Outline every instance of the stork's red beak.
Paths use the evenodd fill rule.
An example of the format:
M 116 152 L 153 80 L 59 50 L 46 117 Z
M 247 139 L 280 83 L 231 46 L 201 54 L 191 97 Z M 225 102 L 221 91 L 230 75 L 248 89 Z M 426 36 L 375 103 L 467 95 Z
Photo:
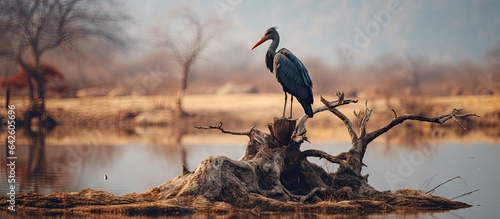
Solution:
M 262 37 L 255 43 L 251 49 L 252 50 L 260 45 L 269 39 L 268 37 L 264 36 Z

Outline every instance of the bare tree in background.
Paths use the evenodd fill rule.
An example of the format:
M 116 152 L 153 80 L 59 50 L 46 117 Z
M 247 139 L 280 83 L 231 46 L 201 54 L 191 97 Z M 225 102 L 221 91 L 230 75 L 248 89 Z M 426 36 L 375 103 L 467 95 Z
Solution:
M 119 8 L 117 3 L 112 0 L 3 0 L 0 4 L 0 58 L 15 62 L 27 71 L 29 79 L 30 97 L 32 104 L 32 112 L 39 115 L 45 115 L 45 90 L 42 81 L 43 73 L 39 68 L 42 56 L 50 51 L 63 51 L 83 54 L 89 46 L 98 43 L 110 43 L 119 48 L 124 48 L 126 41 L 123 31 L 123 24 L 128 18 Z
M 187 115 L 183 107 L 183 100 L 188 84 L 188 79 L 194 65 L 197 61 L 202 53 L 212 41 L 216 35 L 220 26 L 220 24 L 217 19 L 211 18 L 203 20 L 199 17 L 196 14 L 189 6 L 184 6 L 178 13 L 174 14 L 174 18 L 186 21 L 187 25 L 184 27 L 189 29 L 191 36 L 185 37 L 185 40 L 179 39 L 184 37 L 179 36 L 177 32 L 175 35 L 159 31 L 158 34 L 162 38 L 161 42 L 171 50 L 176 61 L 180 66 L 181 69 L 180 74 L 179 89 L 176 101 L 176 106 L 179 111 L 181 116 Z
M 420 88 L 423 81 L 426 80 L 427 76 L 428 76 L 426 70 L 424 69 L 426 64 L 424 59 L 420 57 L 410 57 L 410 56 L 406 59 L 408 59 L 408 64 L 407 73 L 410 79 L 411 87 L 412 91 L 416 94 L 420 94 Z

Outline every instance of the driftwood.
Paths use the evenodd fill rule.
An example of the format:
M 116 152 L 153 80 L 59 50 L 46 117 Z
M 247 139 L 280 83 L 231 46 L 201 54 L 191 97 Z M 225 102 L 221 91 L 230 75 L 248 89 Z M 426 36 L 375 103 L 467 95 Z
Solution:
M 401 207 L 442 210 L 470 207 L 470 205 L 427 194 L 419 191 L 406 189 L 395 192 L 380 192 L 368 184 L 368 176 L 360 174 L 364 165 L 363 160 L 368 144 L 384 133 L 407 120 L 414 120 L 441 124 L 452 118 L 461 126 L 460 119 L 478 115 L 472 114 L 461 114 L 459 110 L 454 110 L 449 114 L 436 117 L 426 117 L 412 114 L 398 116 L 393 109 L 395 117 L 386 125 L 374 131 L 367 131 L 366 126 L 373 111 L 366 104 L 363 113 L 355 113 L 358 120 L 359 130 L 357 131 L 352 121 L 336 107 L 357 102 L 356 100 L 346 100 L 343 93 L 337 92 L 338 100 L 328 101 L 322 97 L 321 101 L 325 105 L 312 111 L 316 113 L 328 110 L 343 122 L 350 136 L 352 146 L 349 151 L 334 155 L 315 149 L 301 151 L 300 146 L 307 138 L 305 125 L 309 117 L 303 116 L 297 121 L 284 118 L 276 118 L 268 125 L 269 134 L 254 128 L 241 132 L 225 130 L 223 124 L 195 127 L 201 129 L 218 130 L 227 134 L 247 136 L 249 139 L 245 154 L 238 160 L 233 160 L 223 156 L 212 156 L 203 161 L 193 172 L 184 168 L 181 175 L 143 194 L 134 196 L 135 202 L 128 199 L 126 208 L 132 208 L 130 204 L 143 207 L 144 203 L 158 205 L 156 211 L 149 210 L 147 214 L 163 213 L 174 207 L 176 214 L 195 212 L 209 212 L 224 213 L 231 212 L 235 209 L 257 212 L 264 211 L 294 212 L 353 213 L 359 214 L 389 212 Z M 339 165 L 337 170 L 331 173 L 327 172 L 321 167 L 308 161 L 307 157 L 316 157 Z M 81 211 L 99 211 L 103 207 L 94 206 Z M 25 209 L 30 209 L 30 201 L 24 201 Z M 113 197 L 109 200 L 120 200 L 124 197 Z

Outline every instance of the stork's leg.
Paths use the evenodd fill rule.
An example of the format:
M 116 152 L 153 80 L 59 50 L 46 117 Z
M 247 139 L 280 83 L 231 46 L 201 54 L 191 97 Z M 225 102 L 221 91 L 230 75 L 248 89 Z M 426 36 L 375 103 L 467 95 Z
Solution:
M 287 94 L 284 90 L 285 98 L 285 100 L 284 105 L 282 118 L 285 118 L 285 113 L 287 102 Z
M 292 114 L 293 104 L 293 100 L 294 96 L 292 94 L 291 96 L 290 110 L 290 114 L 289 119 L 292 119 Z

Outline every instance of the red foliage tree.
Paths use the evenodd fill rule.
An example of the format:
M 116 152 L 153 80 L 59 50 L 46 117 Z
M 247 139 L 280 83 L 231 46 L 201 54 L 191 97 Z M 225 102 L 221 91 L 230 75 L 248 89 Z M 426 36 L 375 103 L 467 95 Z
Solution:
M 53 81 L 61 81 L 65 79 L 63 73 L 56 68 L 48 64 L 42 63 L 39 66 L 39 68 L 42 73 L 42 82 L 44 86 L 49 90 L 53 90 L 61 93 L 65 91 L 66 86 L 59 86 L 57 87 L 53 86 L 49 86 L 49 83 Z M 30 78 L 28 74 L 26 69 L 22 67 L 19 67 L 19 71 L 16 74 L 6 77 L 0 79 L 0 87 L 5 88 L 23 89 L 24 88 L 29 87 L 29 82 Z M 32 97 L 34 90 L 30 88 L 29 92 Z M 30 67 L 34 67 L 31 64 Z

